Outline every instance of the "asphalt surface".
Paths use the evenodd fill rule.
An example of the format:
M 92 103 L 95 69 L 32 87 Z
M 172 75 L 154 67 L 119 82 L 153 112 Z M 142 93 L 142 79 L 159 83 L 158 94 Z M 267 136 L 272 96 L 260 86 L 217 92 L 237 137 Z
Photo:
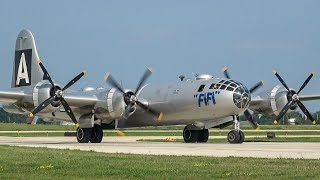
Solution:
M 145 136 L 141 137 L 137 136 L 135 137 L 105 137 L 102 143 L 96 144 L 89 143 L 87 144 L 81 144 L 77 143 L 75 137 L 0 137 L 0 144 L 4 145 L 30 147 L 42 147 L 58 149 L 75 149 L 85 151 L 93 151 L 105 153 L 119 153 L 134 154 L 157 155 L 191 156 L 231 157 L 229 156 L 238 157 L 272 158 L 290 158 L 313 159 L 320 159 L 320 143 L 273 143 L 269 142 L 263 143 L 254 143 L 256 142 L 239 144 L 217 143 L 207 143 L 199 144 L 201 143 L 192 144 L 173 142 L 165 142 L 161 143 L 149 142 L 137 142 L 138 139 L 160 139 L 164 137 L 155 136 L 151 137 Z

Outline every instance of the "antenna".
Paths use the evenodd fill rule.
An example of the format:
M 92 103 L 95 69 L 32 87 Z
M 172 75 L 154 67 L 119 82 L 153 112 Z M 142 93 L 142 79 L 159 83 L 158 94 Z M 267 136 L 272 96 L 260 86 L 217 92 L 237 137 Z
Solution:
M 192 74 L 194 78 L 195 79 L 196 79 L 196 75 L 192 72 Z

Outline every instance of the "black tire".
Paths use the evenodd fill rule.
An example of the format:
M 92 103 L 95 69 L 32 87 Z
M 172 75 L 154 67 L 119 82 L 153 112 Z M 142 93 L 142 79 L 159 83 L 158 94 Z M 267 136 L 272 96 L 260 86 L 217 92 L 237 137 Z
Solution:
M 92 128 L 79 128 L 78 126 L 76 136 L 79 143 L 88 143 L 90 140 L 92 132 Z
M 238 131 L 234 130 L 233 130 L 229 132 L 227 138 L 229 143 L 232 144 L 236 144 L 240 142 L 240 135 Z
M 93 143 L 101 143 L 101 142 L 103 138 L 103 130 L 101 126 L 97 124 L 95 124 L 93 128 L 91 137 L 90 142 Z
M 199 135 L 198 131 L 194 130 L 188 130 L 186 126 L 183 131 L 183 136 L 185 143 L 193 143 L 197 142 L 198 138 L 198 133 Z
M 245 136 L 243 132 L 241 131 L 239 131 L 240 137 L 239 144 L 242 144 L 244 142 L 245 138 Z
M 205 129 L 198 131 L 199 135 L 198 133 L 198 138 L 197 142 L 202 143 L 206 143 L 208 141 L 209 137 L 209 133 L 208 129 Z

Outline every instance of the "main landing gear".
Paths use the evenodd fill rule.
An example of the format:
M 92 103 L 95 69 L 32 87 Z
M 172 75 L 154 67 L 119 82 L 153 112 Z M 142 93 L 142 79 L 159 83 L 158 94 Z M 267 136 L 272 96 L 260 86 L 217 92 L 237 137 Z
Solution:
M 101 126 L 97 124 L 95 124 L 93 128 L 82 128 L 78 127 L 76 134 L 78 142 L 81 143 L 90 143 L 88 142 L 95 143 L 101 143 L 101 142 L 103 138 L 103 130 Z
M 201 143 L 205 143 L 207 142 L 209 137 L 209 133 L 208 129 L 204 129 L 200 130 L 196 127 L 193 125 L 189 125 L 185 127 L 183 131 L 183 137 L 185 142 L 188 143 L 197 143 L 195 142 Z M 245 139 L 245 135 L 244 134 L 240 129 L 240 125 L 239 116 L 234 116 L 234 130 L 230 131 L 227 136 L 227 139 L 230 144 L 239 144 L 243 143 Z
M 208 141 L 209 135 L 208 129 L 198 130 L 192 130 L 188 129 L 188 127 L 186 126 L 183 131 L 183 137 L 185 142 L 188 143 L 195 143 L 197 142 L 202 143 L 206 143 Z
M 237 116 L 234 117 L 234 122 L 235 130 L 233 130 L 229 132 L 227 138 L 229 143 L 232 144 L 239 144 L 243 143 L 245 139 L 245 135 L 244 134 L 240 129 L 240 124 L 239 117 Z

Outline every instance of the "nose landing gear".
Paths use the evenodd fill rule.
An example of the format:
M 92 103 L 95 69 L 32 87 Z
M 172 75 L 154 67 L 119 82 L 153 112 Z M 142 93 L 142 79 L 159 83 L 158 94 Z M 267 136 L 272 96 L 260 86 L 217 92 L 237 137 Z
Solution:
M 231 144 L 242 144 L 244 142 L 245 138 L 245 136 L 243 132 L 241 131 L 240 126 L 239 116 L 234 116 L 234 122 L 235 130 L 230 131 L 227 136 L 228 142 Z

